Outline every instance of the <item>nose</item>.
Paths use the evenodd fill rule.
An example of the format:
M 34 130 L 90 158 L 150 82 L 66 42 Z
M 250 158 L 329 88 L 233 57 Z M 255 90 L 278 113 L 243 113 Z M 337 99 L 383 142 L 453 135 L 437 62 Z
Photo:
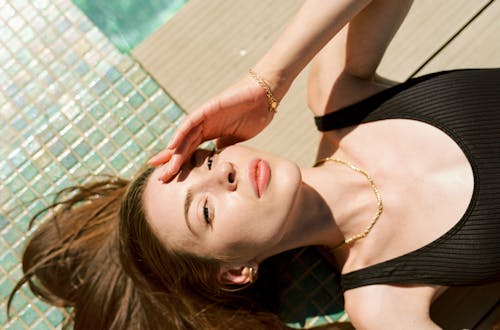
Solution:
M 213 170 L 213 174 L 212 178 L 215 184 L 220 185 L 225 189 L 232 191 L 236 190 L 237 186 L 236 170 L 234 166 L 231 162 L 224 162 L 218 165 Z

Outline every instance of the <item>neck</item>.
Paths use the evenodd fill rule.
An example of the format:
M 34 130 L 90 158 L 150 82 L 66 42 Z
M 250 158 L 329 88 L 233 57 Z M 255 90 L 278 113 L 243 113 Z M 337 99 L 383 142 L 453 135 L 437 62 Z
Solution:
M 342 164 L 327 162 L 321 166 L 313 168 L 301 169 L 303 182 L 297 195 L 283 239 L 279 242 L 275 250 L 270 255 L 276 254 L 290 249 L 312 245 L 321 245 L 333 247 L 338 246 L 346 239 L 362 232 L 370 222 L 376 210 L 377 204 L 372 188 L 365 177 Z

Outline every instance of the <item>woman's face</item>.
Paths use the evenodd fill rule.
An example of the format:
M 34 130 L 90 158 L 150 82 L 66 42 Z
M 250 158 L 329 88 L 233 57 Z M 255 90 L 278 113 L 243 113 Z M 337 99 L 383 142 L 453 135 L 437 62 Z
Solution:
M 287 160 L 239 145 L 234 145 L 217 152 L 199 149 L 195 152 L 190 160 L 183 165 L 178 175 L 166 185 L 158 180 L 161 169 L 156 169 L 147 181 L 143 197 L 144 208 L 148 222 L 163 244 L 167 247 L 204 256 L 226 258 L 243 261 L 250 260 L 264 254 L 275 246 L 283 236 L 294 200 L 301 183 L 301 175 L 297 165 Z

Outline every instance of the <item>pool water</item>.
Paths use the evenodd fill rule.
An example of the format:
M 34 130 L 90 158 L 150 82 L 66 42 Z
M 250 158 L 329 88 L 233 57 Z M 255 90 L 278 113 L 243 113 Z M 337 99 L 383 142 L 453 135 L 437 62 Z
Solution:
M 74 4 L 80 8 L 87 16 L 109 39 L 121 52 L 129 52 L 176 13 L 188 0 L 131 0 L 127 1 L 121 0 L 72 0 Z

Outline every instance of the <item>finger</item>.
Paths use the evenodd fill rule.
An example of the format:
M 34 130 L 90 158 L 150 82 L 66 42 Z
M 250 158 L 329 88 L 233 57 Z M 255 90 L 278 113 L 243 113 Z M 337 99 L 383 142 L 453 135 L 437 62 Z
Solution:
M 196 131 L 194 132 L 198 134 L 193 134 L 183 141 L 181 145 L 175 150 L 171 157 L 169 161 L 165 166 L 162 172 L 158 179 L 164 182 L 168 181 L 172 177 L 177 174 L 185 160 L 188 159 L 198 146 L 200 144 L 201 138 Z
M 175 153 L 167 164 L 165 164 L 163 169 L 158 178 L 160 181 L 167 182 L 173 177 L 177 174 L 180 169 L 185 161 L 185 160 L 189 158 L 196 148 L 194 144 L 192 149 L 191 147 L 190 150 L 187 150 L 182 153 Z
M 184 156 L 180 154 L 174 154 L 169 162 L 163 166 L 162 170 L 158 178 L 158 180 L 162 181 L 163 183 L 167 182 L 177 174 L 181 167 L 184 161 Z
M 191 134 L 194 129 L 199 129 L 203 122 L 204 116 L 203 112 L 203 108 L 200 108 L 187 116 L 185 120 L 182 122 L 176 130 L 173 137 L 170 141 L 167 147 L 169 149 L 173 149 L 177 148 L 184 139 Z
M 174 153 L 174 149 L 168 149 L 168 148 L 161 151 L 149 159 L 147 163 L 151 166 L 156 166 L 161 165 L 169 161 Z
M 223 136 L 225 137 L 218 138 L 216 141 L 216 145 L 218 149 L 224 148 L 231 145 L 235 144 L 242 141 L 242 139 L 232 136 Z

